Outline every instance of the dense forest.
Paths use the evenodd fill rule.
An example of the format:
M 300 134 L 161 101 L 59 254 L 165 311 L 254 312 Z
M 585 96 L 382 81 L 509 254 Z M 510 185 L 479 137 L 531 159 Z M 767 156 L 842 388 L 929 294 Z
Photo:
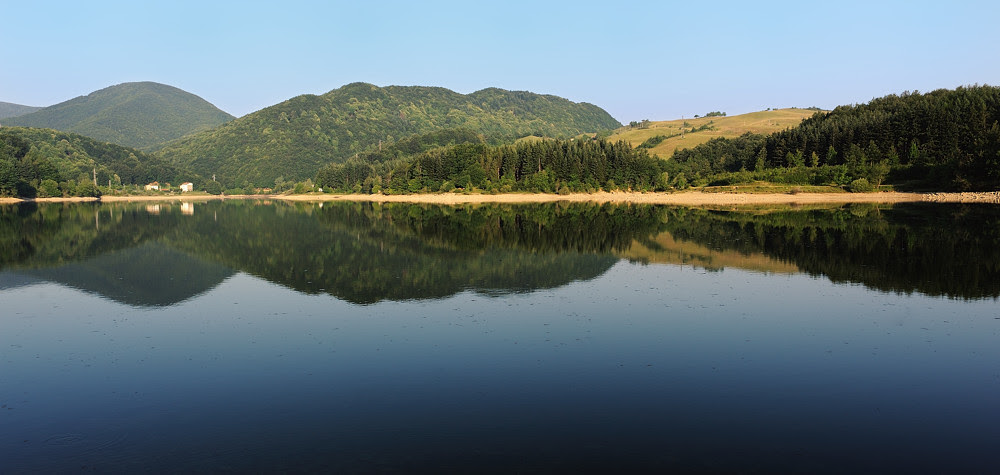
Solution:
M 846 186 L 853 190 L 866 191 L 885 183 L 892 184 L 901 189 L 964 190 L 995 190 L 1000 188 L 1000 88 L 988 86 L 971 86 L 922 94 L 915 92 L 877 98 L 866 104 L 838 107 L 827 113 L 819 112 L 796 127 L 768 135 L 747 134 L 735 139 L 717 139 L 691 149 L 679 150 L 666 168 L 673 177 L 683 174 L 694 184 L 741 184 L 759 180 L 799 184 L 829 184 Z
M 216 175 L 226 187 L 269 187 L 280 181 L 301 181 L 314 176 L 319 168 L 331 162 L 342 162 L 361 153 L 376 151 L 382 146 L 413 136 L 449 129 L 467 129 L 483 135 L 489 143 L 509 142 L 528 135 L 569 138 L 583 133 L 614 129 L 621 125 L 602 109 L 591 104 L 575 103 L 558 97 L 527 92 L 486 89 L 465 96 L 445 88 L 389 86 L 385 88 L 363 83 L 353 83 L 320 95 L 303 95 L 247 115 L 212 130 L 183 139 L 164 148 L 158 154 L 169 162 L 188 167 L 206 176 Z
M 169 180 L 176 184 L 186 181 L 205 182 L 198 176 L 168 164 L 158 158 L 134 149 L 96 140 L 76 134 L 47 129 L 15 127 L 2 127 L 0 131 L 0 196 L 39 197 L 84 196 L 99 196 L 110 183 L 110 188 L 119 189 L 132 185 L 143 185 L 155 180 Z
M 74 133 L 116 144 L 146 150 L 155 149 L 170 141 L 189 134 L 210 129 L 234 118 L 198 96 L 168 85 L 151 82 L 136 82 L 116 85 L 26 114 L 4 120 L 3 125 L 47 128 Z
M 317 173 L 314 183 L 328 191 L 364 193 L 394 193 L 451 191 L 457 189 L 493 192 L 529 191 L 552 193 L 587 192 L 599 190 L 628 190 L 645 191 L 666 189 L 666 178 L 661 171 L 661 162 L 643 149 L 633 149 L 623 142 L 612 143 L 599 139 L 542 140 L 522 141 L 512 145 L 488 145 L 471 137 L 458 135 L 452 138 L 450 145 L 430 149 L 415 155 L 396 155 L 395 147 L 389 156 L 373 153 L 326 166 Z

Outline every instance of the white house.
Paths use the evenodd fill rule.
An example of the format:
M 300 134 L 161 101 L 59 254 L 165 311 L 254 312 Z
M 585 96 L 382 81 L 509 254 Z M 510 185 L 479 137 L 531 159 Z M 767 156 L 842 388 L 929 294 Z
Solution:
M 180 185 L 180 188 L 182 192 L 189 192 L 193 191 L 193 184 L 190 182 L 185 182 Z
M 160 186 L 159 181 L 155 181 L 146 185 L 145 186 L 145 190 L 150 191 L 158 191 Z

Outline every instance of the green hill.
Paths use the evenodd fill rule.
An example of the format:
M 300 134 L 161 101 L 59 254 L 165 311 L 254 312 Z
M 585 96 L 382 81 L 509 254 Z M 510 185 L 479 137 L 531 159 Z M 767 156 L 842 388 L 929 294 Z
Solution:
M 4 119 L 23 115 L 37 111 L 43 108 L 39 107 L 28 106 L 4 102 L 0 102 L 0 119 Z
M 667 165 L 670 175 L 700 176 L 705 181 L 719 185 L 735 185 L 755 181 L 766 181 L 792 184 L 847 185 L 854 191 L 861 191 L 887 183 L 899 188 L 964 191 L 971 190 L 991 191 L 1000 189 L 1000 88 L 991 86 L 971 86 L 922 94 L 915 92 L 877 98 L 866 104 L 840 106 L 829 112 L 815 114 L 796 127 L 766 135 L 748 134 L 735 138 L 717 138 L 693 148 L 677 151 Z
M 525 136 L 571 137 L 584 132 L 594 132 L 616 128 L 621 125 L 603 109 L 587 103 L 576 103 L 554 96 L 491 88 L 464 95 L 444 88 L 391 86 L 383 88 L 363 83 L 353 83 L 320 95 L 302 95 L 227 123 L 215 129 L 182 139 L 163 148 L 158 154 L 169 161 L 192 169 L 206 176 L 215 175 L 225 184 L 268 186 L 280 177 L 286 180 L 301 180 L 312 177 L 320 167 L 331 162 L 341 162 L 359 153 L 378 149 L 380 143 L 385 144 L 418 134 L 447 129 L 464 128 L 483 135 L 491 142 L 509 141 Z
M 151 150 L 167 142 L 195 132 L 206 130 L 231 120 L 232 116 L 197 96 L 174 87 L 152 82 L 136 82 L 116 85 L 45 108 L 32 113 L 5 120 L 3 125 L 39 127 L 71 132 L 130 147 Z
M 80 135 L 48 129 L 16 127 L 2 127 L 0 131 L 0 195 L 11 195 L 31 197 L 37 192 L 43 196 L 76 195 L 91 195 L 95 170 L 97 182 L 103 186 L 110 182 L 114 185 L 142 185 L 155 180 L 176 183 L 187 181 L 203 182 L 200 177 L 163 161 L 159 158 L 135 149 L 100 141 Z M 59 190 L 47 189 L 43 191 L 43 182 L 49 180 L 59 184 Z M 84 190 L 78 187 L 88 185 L 91 189 Z

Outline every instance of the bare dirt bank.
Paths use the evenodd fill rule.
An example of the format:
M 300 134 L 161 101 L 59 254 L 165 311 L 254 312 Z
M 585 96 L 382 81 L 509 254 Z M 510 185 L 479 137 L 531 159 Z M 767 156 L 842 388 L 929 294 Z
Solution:
M 325 194 L 286 195 L 193 195 L 105 196 L 99 199 L 103 202 L 157 201 L 198 201 L 220 199 L 277 199 L 291 201 L 344 201 L 399 202 L 440 204 L 497 203 L 593 202 L 598 203 L 627 203 L 660 204 L 687 206 L 852 203 L 902 203 L 925 202 L 956 203 L 983 203 L 1000 204 L 1000 192 L 936 193 L 909 193 L 889 192 L 867 193 L 805 193 L 789 194 L 767 193 L 738 193 L 689 191 L 672 193 L 639 193 L 617 192 L 582 193 L 565 195 L 532 193 L 482 194 L 458 194 L 454 193 L 395 195 Z M 44 202 L 65 202 L 96 201 L 96 198 L 40 198 L 33 201 Z M 26 201 L 16 198 L 0 198 L 0 203 L 14 203 Z

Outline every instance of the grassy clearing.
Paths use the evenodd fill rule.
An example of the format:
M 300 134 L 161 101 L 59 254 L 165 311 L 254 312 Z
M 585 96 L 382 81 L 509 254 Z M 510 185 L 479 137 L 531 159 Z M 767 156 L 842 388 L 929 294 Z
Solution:
M 522 137 L 515 140 L 515 143 L 519 144 L 522 143 L 532 143 L 539 142 L 545 140 L 543 137 L 532 135 Z
M 747 132 L 766 134 L 796 126 L 804 119 L 813 115 L 816 111 L 808 109 L 799 109 L 792 108 L 757 112 L 727 117 L 709 117 L 651 122 L 649 127 L 644 129 L 624 127 L 617 130 L 609 137 L 609 141 L 624 140 L 634 147 L 655 136 L 670 136 L 650 150 L 652 154 L 662 159 L 670 158 L 675 150 L 689 148 L 705 143 L 712 139 L 722 137 L 737 137 Z M 709 125 L 708 129 L 690 133 L 691 128 L 698 128 Z

